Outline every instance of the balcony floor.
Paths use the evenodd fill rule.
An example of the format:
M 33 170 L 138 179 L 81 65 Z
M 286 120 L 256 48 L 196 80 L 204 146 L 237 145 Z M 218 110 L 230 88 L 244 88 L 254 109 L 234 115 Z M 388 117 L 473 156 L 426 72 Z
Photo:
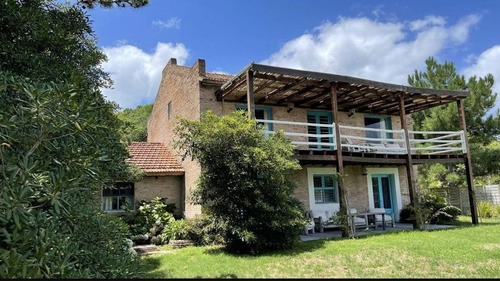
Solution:
M 383 165 L 383 164 L 390 165 L 402 165 L 406 164 L 406 155 L 402 154 L 393 154 L 375 153 L 342 151 L 344 165 L 376 164 Z M 331 164 L 336 161 L 336 150 L 296 150 L 295 155 L 301 164 Z M 449 163 L 463 162 L 464 158 L 463 154 L 455 154 L 435 154 L 431 155 L 427 154 L 412 154 L 413 164 Z

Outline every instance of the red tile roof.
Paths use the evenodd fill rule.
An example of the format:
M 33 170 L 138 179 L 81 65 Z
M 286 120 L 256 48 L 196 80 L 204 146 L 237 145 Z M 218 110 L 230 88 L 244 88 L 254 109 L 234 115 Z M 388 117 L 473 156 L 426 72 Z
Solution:
M 162 143 L 140 142 L 132 142 L 129 146 L 129 153 L 131 157 L 126 161 L 132 163 L 133 163 L 146 172 L 146 174 L 157 174 L 180 175 L 185 173 L 183 168 Z

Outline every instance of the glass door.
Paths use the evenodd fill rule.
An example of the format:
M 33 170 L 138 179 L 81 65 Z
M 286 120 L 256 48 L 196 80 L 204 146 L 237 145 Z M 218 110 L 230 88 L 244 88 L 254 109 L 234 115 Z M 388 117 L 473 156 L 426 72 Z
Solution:
M 380 174 L 378 175 L 372 175 L 372 184 L 373 198 L 374 208 L 384 208 L 386 211 L 386 213 L 394 213 L 393 186 L 393 175 L 387 174 Z
M 327 125 L 332 125 L 332 117 L 331 112 L 309 111 L 307 113 L 307 122 L 309 123 Z M 310 145 L 309 149 L 316 150 L 333 150 L 333 146 L 325 146 L 320 143 L 333 143 L 333 138 L 329 137 L 309 137 L 308 140 L 310 142 L 318 143 L 318 145 Z M 332 127 L 308 126 L 308 134 L 325 135 L 332 134 Z

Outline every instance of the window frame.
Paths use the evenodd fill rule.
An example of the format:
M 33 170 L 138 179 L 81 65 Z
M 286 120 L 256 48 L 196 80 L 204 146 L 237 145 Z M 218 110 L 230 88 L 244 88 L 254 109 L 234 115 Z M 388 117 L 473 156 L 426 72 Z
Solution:
M 384 131 L 385 130 L 392 130 L 392 120 L 391 116 L 380 115 L 366 114 L 365 116 L 364 114 L 363 122 L 364 128 L 368 128 L 366 126 L 366 118 L 376 119 L 383 120 L 385 127 Z M 393 133 L 383 132 L 381 132 L 381 139 L 393 139 Z M 384 142 L 390 143 L 394 143 L 391 141 L 379 141 L 367 140 L 368 143 L 386 143 Z M 365 137 L 371 137 L 367 135 L 369 131 L 365 131 Z
M 333 121 L 333 117 L 331 112 L 326 111 L 322 111 L 308 110 L 306 113 L 307 123 L 309 123 L 309 115 L 314 115 L 316 124 L 322 124 L 318 122 L 321 116 L 326 116 L 328 119 L 328 124 L 332 125 Z M 321 139 L 320 137 L 318 142 L 318 138 L 316 138 L 316 143 L 319 143 L 316 145 L 309 145 L 309 149 L 314 150 L 334 150 L 334 147 L 330 146 L 325 146 L 321 145 Z M 316 126 L 314 126 L 316 131 L 315 135 L 316 134 L 321 134 L 321 131 L 320 131 L 322 127 Z M 332 137 L 328 137 L 329 141 L 329 145 L 333 143 L 333 139 Z M 328 128 L 328 134 L 332 134 L 333 132 L 332 128 Z M 314 127 L 312 126 L 308 126 L 308 131 L 310 127 Z M 308 140 L 310 142 L 309 137 Z
M 115 182 L 111 188 L 107 187 L 103 187 L 101 194 L 102 199 L 101 202 L 101 210 L 108 213 L 119 212 L 125 212 L 121 203 L 121 198 L 125 198 L 123 202 L 131 202 L 130 209 L 135 210 L 135 182 Z M 105 190 L 111 190 L 114 189 L 118 190 L 117 194 L 106 194 Z M 126 189 L 119 185 L 128 185 L 131 191 L 129 192 L 121 191 Z M 116 200 L 117 204 L 117 208 L 113 210 L 113 200 Z M 111 199 L 110 203 L 105 202 L 110 199 Z M 112 207 L 106 208 L 108 204 Z
M 312 177 L 313 181 L 313 185 L 314 203 L 317 204 L 338 204 L 339 202 L 338 186 L 338 182 L 335 179 L 334 174 L 313 174 Z M 328 190 L 333 190 L 333 201 L 326 201 L 320 202 L 316 200 L 316 191 L 322 191 L 323 193 Z M 332 177 L 333 186 L 329 187 L 325 186 L 325 178 L 327 177 Z M 316 177 L 320 177 L 321 179 L 321 187 L 316 187 L 314 182 Z M 326 198 L 326 195 L 322 197 Z

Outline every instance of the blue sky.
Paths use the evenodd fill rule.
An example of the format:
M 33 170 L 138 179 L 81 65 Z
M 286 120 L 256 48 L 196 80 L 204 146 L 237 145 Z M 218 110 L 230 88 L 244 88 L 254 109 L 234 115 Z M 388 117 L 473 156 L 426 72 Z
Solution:
M 140 9 L 124 8 L 103 9 L 97 8 L 88 12 L 100 46 L 108 56 L 108 61 L 103 66 L 104 70 L 110 72 L 115 84 L 113 89 L 103 91 L 105 95 L 125 108 L 154 102 L 161 77 L 161 71 L 170 57 L 176 57 L 180 64 L 190 66 L 199 58 L 205 59 L 208 71 L 235 74 L 252 62 L 346 75 L 405 85 L 407 76 L 416 69 L 424 70 L 426 57 L 433 56 L 441 62 L 448 61 L 454 62 L 459 72 L 467 76 L 492 73 L 500 85 L 500 1 L 493 0 L 473 1 L 456 0 L 452 1 L 378 1 L 246 0 L 219 1 L 199 0 L 151 0 L 149 5 Z M 500 87 L 496 84 L 495 91 L 500 92 Z

